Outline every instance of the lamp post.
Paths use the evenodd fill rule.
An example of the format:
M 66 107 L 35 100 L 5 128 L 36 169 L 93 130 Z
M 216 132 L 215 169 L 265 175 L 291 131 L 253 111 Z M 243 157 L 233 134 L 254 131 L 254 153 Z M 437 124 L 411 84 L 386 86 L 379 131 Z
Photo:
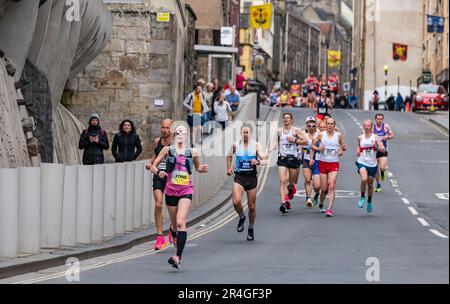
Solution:
M 385 108 L 386 106 L 387 97 L 387 93 L 388 77 L 388 73 L 390 69 L 388 65 L 386 65 L 384 66 L 385 78 Z

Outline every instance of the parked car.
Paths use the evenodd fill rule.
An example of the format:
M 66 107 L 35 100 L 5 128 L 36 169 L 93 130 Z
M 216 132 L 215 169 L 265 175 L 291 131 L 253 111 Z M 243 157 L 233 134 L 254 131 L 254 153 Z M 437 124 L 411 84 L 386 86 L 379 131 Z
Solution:
M 429 84 L 423 84 L 419 86 L 417 93 L 413 96 L 413 111 L 419 111 L 423 110 L 431 112 L 440 110 L 444 111 L 448 111 L 448 105 L 449 99 L 448 94 L 443 86 L 439 85 Z

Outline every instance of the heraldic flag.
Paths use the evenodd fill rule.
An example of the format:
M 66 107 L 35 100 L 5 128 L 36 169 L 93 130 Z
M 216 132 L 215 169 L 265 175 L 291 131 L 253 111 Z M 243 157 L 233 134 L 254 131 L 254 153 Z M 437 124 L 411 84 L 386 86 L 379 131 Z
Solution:
M 341 52 L 339 51 L 332 50 L 328 50 L 328 67 L 333 68 L 340 67 L 341 63 Z
M 250 14 L 250 27 L 256 29 L 261 28 L 264 30 L 269 30 L 271 26 L 272 12 L 272 4 L 268 4 L 264 5 L 252 6 L 249 8 Z
M 407 59 L 408 46 L 407 45 L 403 45 L 398 43 L 394 43 L 393 46 L 393 59 L 397 61 L 399 60 L 404 61 L 408 60 Z

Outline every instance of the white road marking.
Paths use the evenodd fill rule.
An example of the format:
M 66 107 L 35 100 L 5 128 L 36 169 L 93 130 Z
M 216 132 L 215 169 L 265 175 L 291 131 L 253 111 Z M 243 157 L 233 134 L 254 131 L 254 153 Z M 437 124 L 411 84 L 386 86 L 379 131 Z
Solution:
M 388 178 L 392 179 L 394 176 L 392 172 L 388 171 L 387 170 L 387 174 Z
M 437 193 L 435 194 L 439 199 L 444 200 L 449 200 L 449 193 Z
M 428 227 L 430 226 L 428 222 L 422 218 L 417 218 L 417 219 L 424 227 Z
M 431 232 L 437 236 L 441 238 L 448 239 L 448 236 L 445 235 L 434 229 L 429 229 L 430 231 Z
M 423 163 L 430 164 L 447 164 L 450 162 L 447 160 L 422 160 Z
M 401 198 L 404 203 L 404 204 L 409 205 L 410 203 L 411 202 L 407 199 L 403 197 Z
M 443 143 L 448 144 L 449 142 L 449 140 L 431 140 L 423 139 L 419 141 L 422 143 Z
M 419 214 L 418 213 L 413 207 L 408 207 L 408 208 L 412 214 L 413 215 L 415 216 Z
M 399 187 L 396 180 L 391 179 L 390 181 L 392 185 L 393 188 L 398 188 Z

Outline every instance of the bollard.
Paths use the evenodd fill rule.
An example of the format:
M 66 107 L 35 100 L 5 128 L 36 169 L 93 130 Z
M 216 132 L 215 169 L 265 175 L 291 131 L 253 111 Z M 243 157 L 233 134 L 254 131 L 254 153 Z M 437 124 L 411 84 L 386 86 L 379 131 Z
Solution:
M 116 197 L 115 220 L 115 234 L 125 234 L 125 212 L 126 190 L 126 164 L 121 163 L 117 165 Z
M 93 172 L 93 193 L 92 216 L 92 242 L 100 242 L 103 240 L 104 210 L 105 181 L 105 165 L 95 165 Z
M 41 193 L 41 248 L 56 248 L 60 247 L 61 243 L 62 217 L 63 196 L 64 184 L 64 165 L 54 164 L 41 164 L 41 180 L 42 184 Z
M 18 235 L 19 231 L 18 226 L 19 198 L 19 177 L 18 170 L 14 169 L 0 169 L 0 257 L 14 258 L 18 256 Z
M 116 202 L 116 198 L 117 190 L 116 192 L 117 174 L 117 164 L 109 164 L 105 166 L 105 180 L 104 203 L 104 219 L 103 238 L 108 239 L 115 236 L 115 232 Z
M 90 244 L 92 241 L 92 217 L 93 195 L 93 176 L 94 166 L 81 166 L 78 170 L 78 178 L 77 201 L 77 233 L 76 242 L 82 244 Z
M 62 218 L 62 224 L 61 241 L 61 245 L 66 246 L 76 246 L 77 220 L 77 207 L 78 175 L 78 170 L 79 166 L 65 166 L 64 183 L 63 207 Z
M 135 180 L 134 195 L 134 216 L 133 223 L 134 229 L 139 229 L 142 227 L 142 223 L 143 217 L 142 218 L 143 208 L 143 195 L 144 173 L 144 169 L 145 163 L 141 162 L 135 162 L 135 175 L 134 182 Z
M 37 167 L 38 168 L 19 168 L 19 224 L 18 251 L 22 253 L 37 254 L 40 250 L 40 216 L 41 200 L 40 202 L 41 194 L 41 169 Z
M 134 231 L 133 227 L 134 211 L 134 189 L 135 175 L 134 164 L 130 163 L 129 163 L 127 164 L 126 165 L 126 189 L 125 212 L 125 231 L 130 232 Z

